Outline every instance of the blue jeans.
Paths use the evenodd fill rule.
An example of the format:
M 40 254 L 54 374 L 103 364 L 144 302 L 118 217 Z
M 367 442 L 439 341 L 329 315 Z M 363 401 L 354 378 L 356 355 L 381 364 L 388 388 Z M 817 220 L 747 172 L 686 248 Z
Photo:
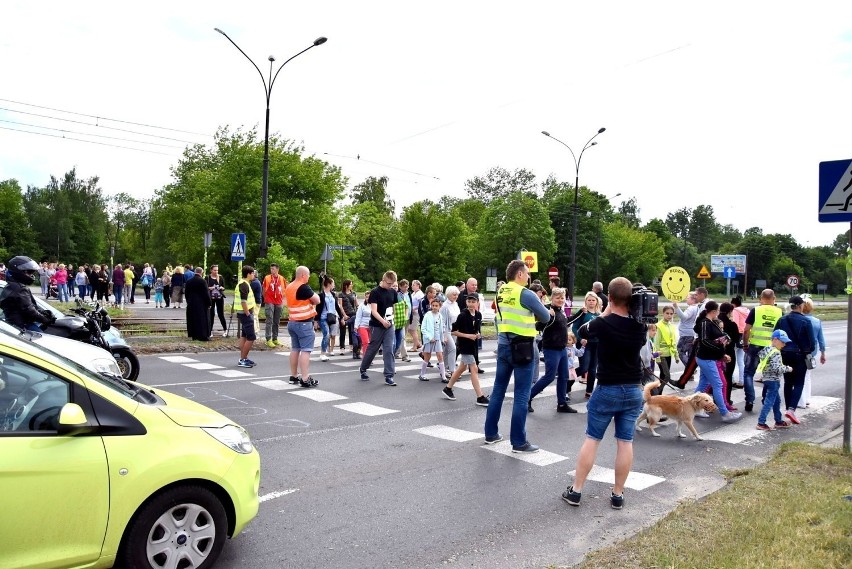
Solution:
M 88 292 L 89 287 L 86 285 L 78 285 L 78 290 L 79 296 L 81 300 L 85 298 L 89 293 Z
M 323 334 L 321 344 L 321 353 L 326 353 L 328 349 L 329 345 L 329 340 L 330 336 L 329 331 L 329 326 L 325 317 L 321 317 L 319 321 L 320 328 Z
M 695 393 L 703 393 L 708 386 L 712 387 L 713 399 L 721 415 L 724 416 L 728 413 L 722 381 L 720 377 L 716 360 L 708 360 L 696 358 L 696 361 L 701 373 L 698 385 L 695 390 Z
M 594 390 L 587 404 L 588 413 L 586 434 L 589 438 L 599 441 L 603 439 L 610 422 L 614 420 L 615 426 L 615 437 L 619 440 L 632 442 L 637 420 L 641 412 L 643 403 L 643 393 L 640 384 L 622 384 L 618 385 L 600 385 Z
M 114 301 L 116 305 L 121 304 L 122 298 L 123 287 L 121 286 L 115 286 L 113 291 L 114 295 Z
M 65 284 L 57 284 L 58 290 L 58 302 L 69 302 L 69 294 L 68 287 L 67 283 Z
M 405 327 L 394 330 L 394 347 L 393 352 L 395 356 L 399 353 L 402 343 L 404 340 L 404 335 Z
M 538 360 L 537 356 L 530 363 L 520 366 L 513 363 L 509 344 L 501 338 L 498 344 L 497 366 L 495 379 L 486 413 L 484 431 L 486 438 L 494 438 L 498 433 L 498 426 L 503 402 L 509 382 L 514 371 L 514 399 L 511 422 L 510 439 L 512 446 L 523 446 L 527 441 L 525 425 L 533 373 L 537 366 Z
M 776 423 L 781 422 L 783 418 L 780 408 L 781 402 L 780 403 L 779 381 L 764 381 L 764 399 L 762 408 L 758 420 L 758 424 L 765 424 L 770 410 L 770 408 L 773 412 Z
M 536 396 L 545 388 L 552 383 L 553 379 L 557 378 L 557 404 L 566 404 L 568 377 L 568 357 L 566 347 L 560 350 L 544 348 L 543 351 L 545 366 L 545 372 L 535 383 L 530 391 L 530 401 Z
M 755 399 L 754 377 L 759 360 L 759 352 L 765 347 L 751 344 L 745 352 L 745 361 L 743 379 L 745 395 L 745 400 L 746 404 L 754 403 Z
M 586 393 L 592 393 L 595 386 L 597 366 L 597 341 L 591 341 L 586 344 L 584 354 L 580 358 L 580 365 L 576 372 L 578 377 L 587 374 L 586 381 Z

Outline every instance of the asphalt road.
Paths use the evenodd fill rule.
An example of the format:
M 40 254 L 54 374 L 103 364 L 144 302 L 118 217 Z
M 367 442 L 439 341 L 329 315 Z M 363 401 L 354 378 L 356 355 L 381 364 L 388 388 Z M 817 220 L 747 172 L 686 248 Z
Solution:
M 511 453 L 508 442 L 486 447 L 482 433 L 485 408 L 477 407 L 468 380 L 457 385 L 455 402 L 443 398 L 437 372 L 430 369 L 431 382 L 418 382 L 419 360 L 410 364 L 398 362 L 397 387 L 384 386 L 378 358 L 368 382 L 361 382 L 352 357 L 336 355 L 324 364 L 315 353 L 310 372 L 320 382 L 317 389 L 290 388 L 287 352 L 258 352 L 250 356 L 259 364 L 253 369 L 238 369 L 236 352 L 143 356 L 140 381 L 196 400 L 227 415 L 249 429 L 262 457 L 261 509 L 246 531 L 226 547 L 219 566 L 247 568 L 292 567 L 538 567 L 577 564 L 585 553 L 629 536 L 659 519 L 683 500 L 698 498 L 724 486 L 723 469 L 748 467 L 765 460 L 782 441 L 814 439 L 841 424 L 847 322 L 825 323 L 829 361 L 814 372 L 812 407 L 800 414 L 804 424 L 785 431 L 765 433 L 755 430 L 756 413 L 731 426 L 720 422 L 718 415 L 696 421 L 705 441 L 676 438 L 673 425 L 657 429 L 663 437 L 653 439 L 647 429 L 636 434 L 634 471 L 628 481 L 625 510 L 611 511 L 608 500 L 615 448 L 612 427 L 608 430 L 579 508 L 571 508 L 559 498 L 570 479 L 584 435 L 585 419 L 582 385 L 577 384 L 572 396 L 581 414 L 556 414 L 553 386 L 534 400 L 536 410 L 527 420 L 528 438 L 543 450 L 528 457 Z M 483 351 L 485 393 L 494 377 L 494 342 L 487 342 Z M 500 430 L 508 440 L 511 399 L 506 398 Z M 742 408 L 743 392 L 737 389 L 733 400 Z

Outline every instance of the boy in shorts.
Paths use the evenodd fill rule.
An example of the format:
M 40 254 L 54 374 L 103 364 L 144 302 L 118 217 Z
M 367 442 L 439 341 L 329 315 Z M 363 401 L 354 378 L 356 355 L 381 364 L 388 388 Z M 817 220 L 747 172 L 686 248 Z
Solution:
M 458 338 L 459 364 L 452 376 L 448 381 L 448 385 L 443 388 L 443 393 L 446 398 L 455 401 L 455 397 L 452 388 L 468 367 L 471 372 L 471 383 L 477 396 L 476 405 L 487 407 L 490 399 L 482 392 L 478 377 L 478 367 L 476 363 L 477 355 L 477 342 L 481 337 L 481 328 L 482 316 L 478 309 L 478 296 L 467 296 L 466 301 L 467 310 L 460 313 L 452 327 L 452 335 Z

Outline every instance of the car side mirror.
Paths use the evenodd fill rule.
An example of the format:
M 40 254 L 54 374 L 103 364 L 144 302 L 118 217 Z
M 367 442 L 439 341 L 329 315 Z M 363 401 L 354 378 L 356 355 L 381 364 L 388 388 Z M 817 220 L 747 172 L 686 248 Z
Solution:
M 61 435 L 71 436 L 81 434 L 92 432 L 96 429 L 96 425 L 90 425 L 87 417 L 84 411 L 78 404 L 72 403 L 66 403 L 60 411 L 57 432 Z

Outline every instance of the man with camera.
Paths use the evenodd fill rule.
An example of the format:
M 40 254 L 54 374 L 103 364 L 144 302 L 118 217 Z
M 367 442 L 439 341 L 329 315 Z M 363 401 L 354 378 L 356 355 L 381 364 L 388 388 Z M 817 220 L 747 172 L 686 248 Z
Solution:
M 583 487 L 587 477 L 594 464 L 599 445 L 611 421 L 615 421 L 615 435 L 617 446 L 615 465 L 615 481 L 610 498 L 611 508 L 622 509 L 624 501 L 623 489 L 633 462 L 632 442 L 636 421 L 642 409 L 643 399 L 641 384 L 643 373 L 640 352 L 647 340 L 647 327 L 644 321 L 656 314 L 656 295 L 643 287 L 634 294 L 634 287 L 627 278 L 617 277 L 608 284 L 609 304 L 600 317 L 592 320 L 580 329 L 580 337 L 586 339 L 597 338 L 599 358 L 597 377 L 598 384 L 587 404 L 587 419 L 586 438 L 579 452 L 573 484 L 562 493 L 562 499 L 572 506 L 579 506 Z

